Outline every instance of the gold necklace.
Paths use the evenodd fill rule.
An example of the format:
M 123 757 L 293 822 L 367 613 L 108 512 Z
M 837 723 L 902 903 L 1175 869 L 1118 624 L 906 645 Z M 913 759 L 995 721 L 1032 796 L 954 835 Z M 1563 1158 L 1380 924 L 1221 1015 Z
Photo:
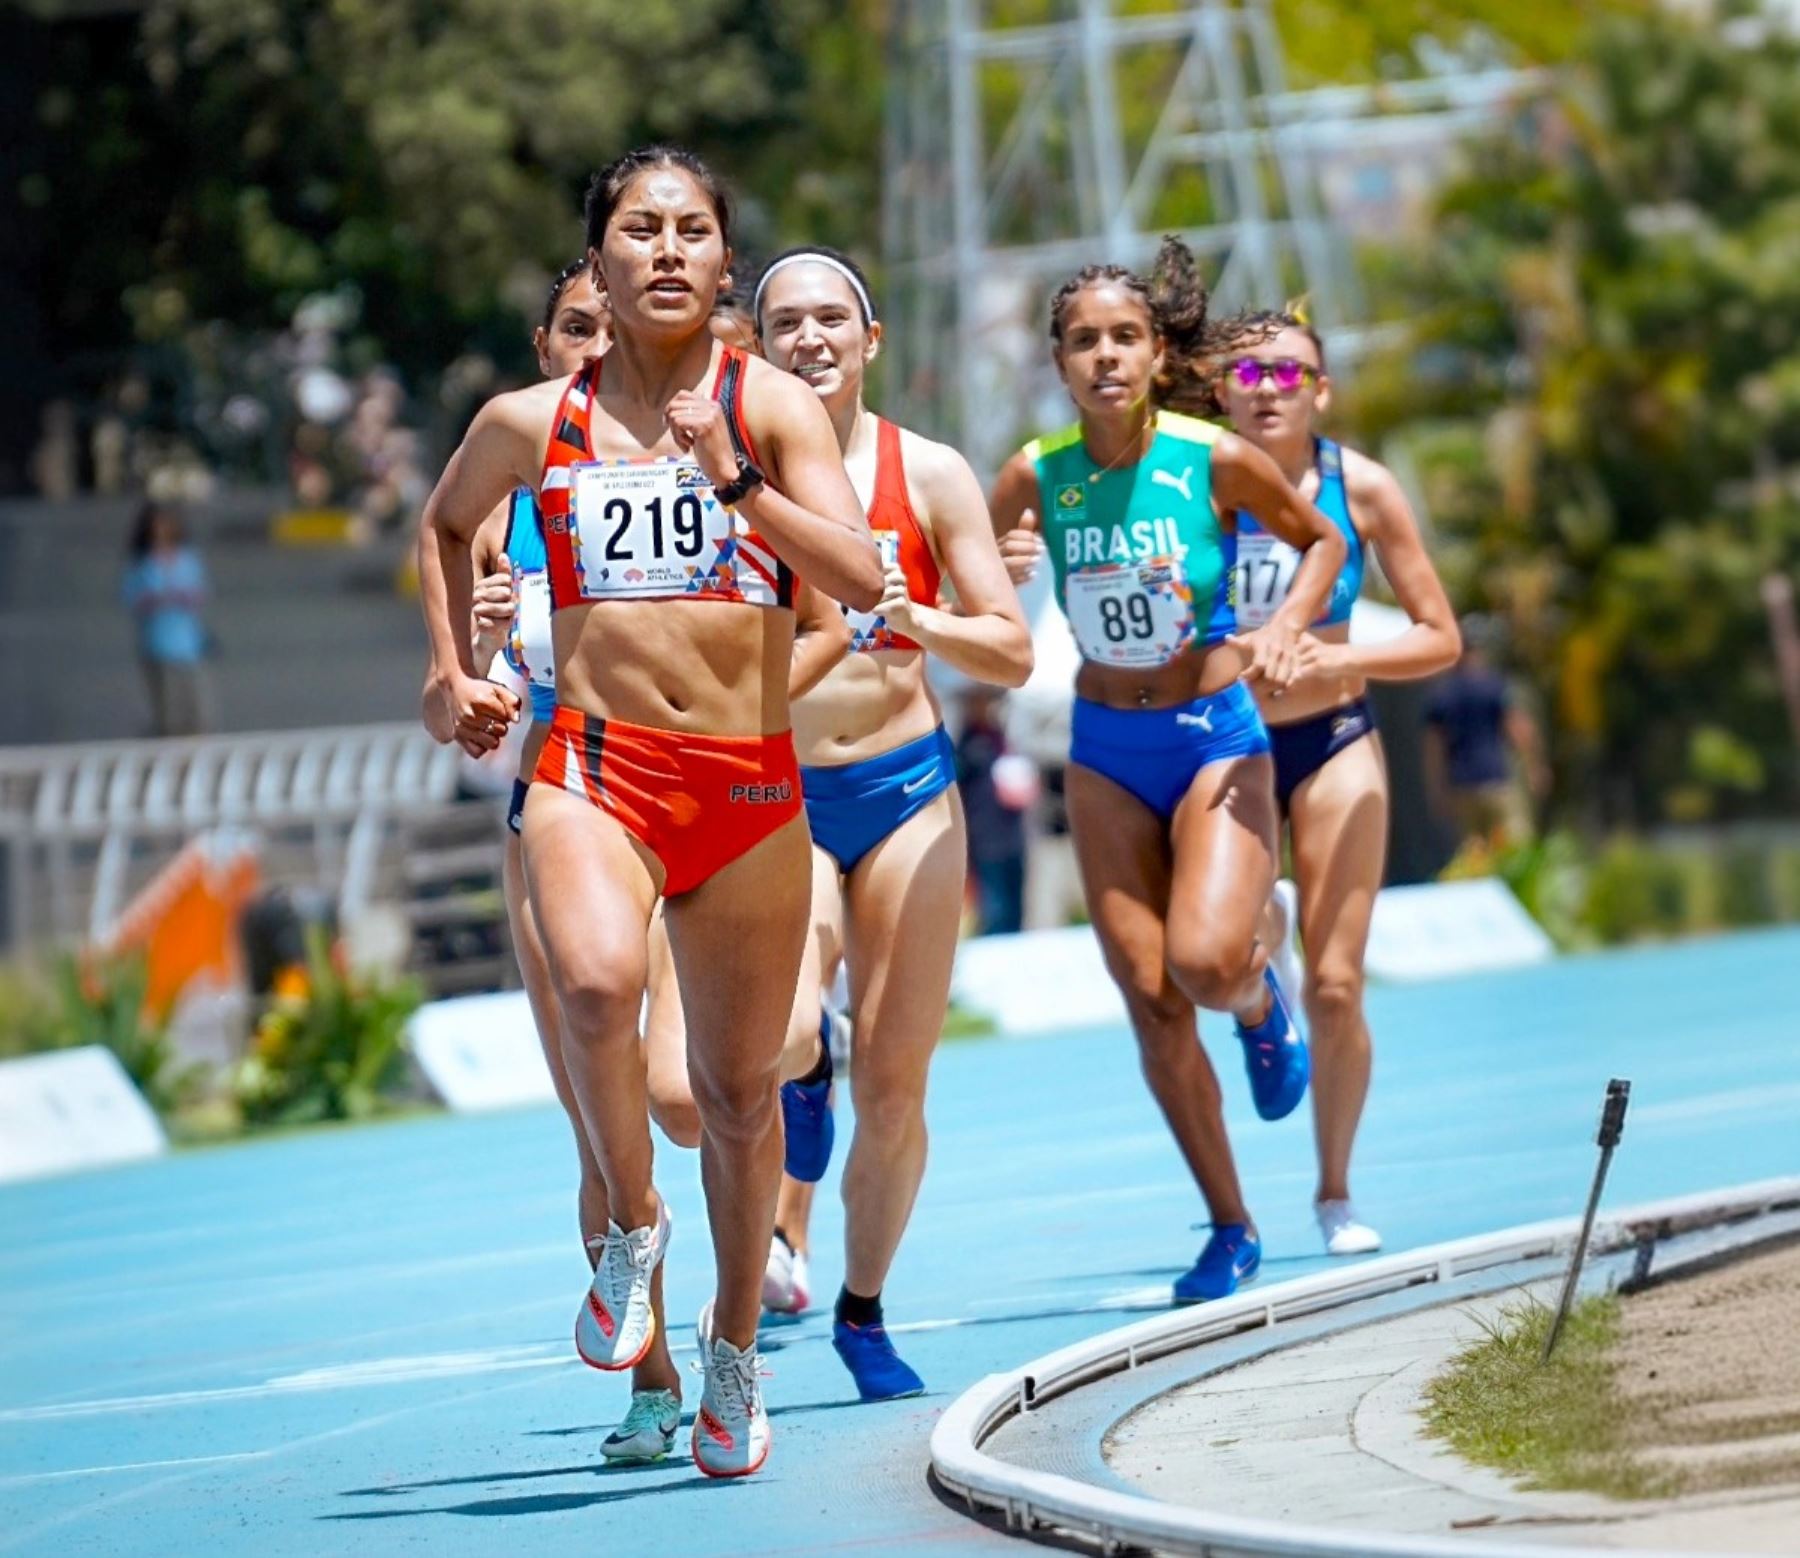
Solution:
M 1145 458 L 1154 439 L 1156 427 L 1154 411 L 1146 419 L 1143 431 L 1134 442 L 1133 446 L 1128 447 L 1106 464 L 1089 474 L 1087 479 L 1090 484 L 1098 482 L 1104 475 L 1114 472 L 1124 464 L 1128 455 L 1134 455 L 1137 462 Z

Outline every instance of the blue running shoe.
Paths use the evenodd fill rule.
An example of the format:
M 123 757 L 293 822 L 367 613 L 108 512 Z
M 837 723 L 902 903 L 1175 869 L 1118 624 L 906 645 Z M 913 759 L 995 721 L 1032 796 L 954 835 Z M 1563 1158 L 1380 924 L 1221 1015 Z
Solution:
M 1194 1266 L 1174 1282 L 1173 1295 L 1176 1304 L 1193 1304 L 1230 1296 L 1242 1283 L 1253 1279 L 1259 1270 L 1261 1252 L 1259 1239 L 1243 1224 L 1215 1225 Z
M 823 1178 L 831 1158 L 835 1137 L 835 1121 L 830 1099 L 833 1071 L 825 1022 L 821 1025 L 822 1078 L 809 1084 L 791 1080 L 779 1088 L 785 1135 L 784 1169 L 791 1178 L 804 1183 L 816 1183 Z
M 1272 969 L 1265 968 L 1264 981 L 1272 999 L 1269 1013 L 1262 1023 L 1251 1027 L 1238 1020 L 1234 1028 L 1245 1049 L 1246 1066 L 1255 1108 L 1262 1119 L 1273 1122 L 1289 1115 L 1304 1099 L 1310 1076 L 1309 1050 L 1289 1012 Z
M 861 1327 L 837 1320 L 833 1326 L 833 1346 L 851 1374 L 864 1403 L 923 1395 L 925 1388 L 922 1379 L 897 1355 L 884 1325 L 878 1323 Z

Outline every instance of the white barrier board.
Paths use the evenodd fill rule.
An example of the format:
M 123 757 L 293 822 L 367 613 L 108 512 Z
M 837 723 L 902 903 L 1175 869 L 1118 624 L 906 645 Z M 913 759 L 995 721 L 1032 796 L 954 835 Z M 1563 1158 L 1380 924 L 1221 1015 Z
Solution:
M 1376 980 L 1408 982 L 1524 966 L 1554 957 L 1554 945 L 1501 881 L 1487 879 L 1384 889 L 1377 897 L 1367 958 L 1368 973 Z M 1002 1033 L 1021 1034 L 1125 1021 L 1124 1006 L 1106 970 L 1094 932 L 1083 926 L 971 939 L 959 948 L 952 989 L 957 1004 L 992 1018 Z
M 1502 881 L 1489 878 L 1383 889 L 1376 900 L 1365 964 L 1371 978 L 1407 982 L 1530 965 L 1554 957 L 1554 945 Z
M 1089 927 L 1078 926 L 969 939 L 959 947 L 952 984 L 953 997 L 960 1006 L 990 1017 L 1004 1033 L 1026 1033 L 1125 1021 L 1125 1006 L 1105 968 L 1097 940 Z
M 516 991 L 460 997 L 431 1003 L 416 1011 L 409 1026 L 409 1045 L 437 1096 L 454 1112 L 473 1112 L 555 1101 L 555 1091 L 525 994 Z
M 110 1051 L 96 1045 L 0 1062 L 0 1183 L 155 1157 L 167 1151 L 167 1140 L 155 1115 Z

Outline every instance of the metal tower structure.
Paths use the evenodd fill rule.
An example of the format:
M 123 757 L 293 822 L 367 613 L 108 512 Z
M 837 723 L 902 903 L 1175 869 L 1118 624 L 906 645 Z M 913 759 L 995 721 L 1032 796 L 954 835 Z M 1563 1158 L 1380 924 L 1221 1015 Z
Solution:
M 1197 254 L 1221 308 L 1273 305 L 1304 291 L 1322 328 L 1338 333 L 1362 319 L 1361 297 L 1347 247 L 1325 219 L 1318 175 L 1322 159 L 1354 144 L 1451 136 L 1517 92 L 1526 78 L 1509 71 L 1437 76 L 1396 86 L 1290 93 L 1268 0 L 1133 0 L 897 0 L 890 50 L 884 222 L 888 327 L 887 398 L 896 415 L 953 440 L 985 478 L 1031 428 L 1055 424 L 1069 415 L 1044 342 L 1044 299 L 1063 278 L 1090 261 L 1148 265 L 1164 232 L 1180 232 Z

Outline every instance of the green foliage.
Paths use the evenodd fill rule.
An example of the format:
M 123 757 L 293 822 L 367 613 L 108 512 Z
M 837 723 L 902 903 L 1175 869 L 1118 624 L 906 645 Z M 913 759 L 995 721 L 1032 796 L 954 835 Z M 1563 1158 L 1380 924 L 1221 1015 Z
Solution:
M 1438 50 L 1451 49 L 1470 61 L 1547 63 L 1567 58 L 1580 43 L 1583 12 L 1595 8 L 1626 13 L 1648 11 L 1648 0 L 1590 0 L 1587 6 L 1520 4 L 1515 0 L 1382 0 L 1352 7 L 1339 0 L 1275 0 L 1274 11 L 1295 77 L 1307 84 L 1411 75 Z
M 1591 888 L 1588 866 L 1579 841 L 1570 833 L 1558 831 L 1507 848 L 1493 860 L 1493 873 L 1503 879 L 1526 910 L 1561 949 L 1572 951 L 1592 945 L 1599 936 L 1589 916 Z
M 232 1087 L 246 1124 L 279 1126 L 367 1118 L 392 1106 L 394 1091 L 403 1074 L 402 1034 L 407 1020 L 423 996 L 413 982 L 386 983 L 343 972 L 336 965 L 321 935 L 310 939 L 306 992 L 276 998 L 258 1025 L 248 1053 L 233 1074 Z
M 179 1064 L 166 1026 L 146 1014 L 147 971 L 141 955 L 85 959 L 66 953 L 56 959 L 46 980 L 34 971 L 16 965 L 0 973 L 0 1058 L 95 1045 L 110 1050 L 152 1107 L 160 1113 L 177 1108 L 193 1097 L 201 1082 L 202 1068 Z
M 1358 407 L 1377 435 L 1407 425 L 1453 594 L 1464 606 L 1500 613 L 1549 710 L 1562 797 L 1599 807 L 1602 822 L 1694 821 L 1786 810 L 1797 776 L 1758 587 L 1765 575 L 1800 568 L 1800 486 L 1786 479 L 1800 458 L 1800 40 L 1773 35 L 1750 48 L 1732 29 L 1659 10 L 1598 20 L 1550 98 L 1472 156 L 1468 174 L 1444 193 L 1435 240 L 1389 262 L 1381 281 L 1390 308 L 1410 321 L 1407 346 L 1363 376 Z
M 1548 1365 L 1540 1357 L 1553 1312 L 1541 1302 L 1527 1301 L 1503 1310 L 1497 1321 L 1483 1325 L 1483 1339 L 1454 1360 L 1425 1390 L 1427 1431 L 1450 1444 L 1465 1459 L 1501 1470 L 1535 1489 L 1591 1489 L 1622 1498 L 1655 1497 L 1666 1490 L 1656 1474 L 1635 1463 L 1624 1450 L 1625 1421 L 1610 1354 L 1620 1334 L 1620 1302 L 1613 1296 L 1594 1296 L 1579 1301 L 1572 1310 Z
M 1476 873 L 1501 877 L 1561 950 L 1573 951 L 1650 939 L 1665 939 L 1800 920 L 1800 841 L 1756 833 L 1701 833 L 1656 840 L 1620 833 L 1593 847 L 1571 832 L 1562 829 L 1501 852 Z
M 976 1011 L 952 1000 L 946 1012 L 941 1036 L 945 1039 L 955 1039 L 991 1036 L 998 1031 L 998 1024 L 989 1014 Z
M 38 119 L 66 144 L 59 174 L 33 183 L 49 322 L 66 348 L 116 350 L 124 333 L 203 355 L 219 320 L 249 331 L 285 328 L 306 297 L 338 294 L 358 311 L 366 354 L 430 376 L 478 345 L 525 369 L 527 322 L 540 304 L 542 280 L 581 248 L 580 200 L 591 172 L 631 144 L 679 139 L 713 156 L 749 198 L 741 238 L 759 253 L 795 233 L 868 245 L 875 236 L 879 199 L 881 3 L 829 4 L 824 0 L 398 0 L 151 0 L 147 6 L 57 29 L 38 101 Z M 62 237 L 85 235 L 72 264 Z

